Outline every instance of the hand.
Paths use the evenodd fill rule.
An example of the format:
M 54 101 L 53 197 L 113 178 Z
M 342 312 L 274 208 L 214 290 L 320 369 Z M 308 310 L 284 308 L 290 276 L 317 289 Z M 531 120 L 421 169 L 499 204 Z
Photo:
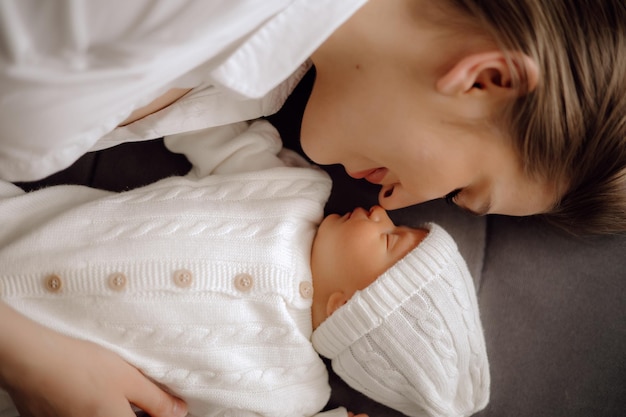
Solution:
M 348 411 L 348 417 L 369 417 L 368 415 L 363 413 L 360 414 L 356 414 L 356 415 L 352 412 Z
M 91 343 L 67 337 L 36 324 L 15 312 L 0 302 L 0 313 L 7 311 L 9 317 L 1 315 L 0 329 L 7 329 L 20 324 L 19 332 L 3 333 L 13 335 L 0 342 L 0 362 L 1 366 L 0 384 L 11 396 L 22 417 L 51 417 L 55 416 L 74 417 L 96 416 L 105 417 L 135 417 L 131 403 L 142 409 L 153 417 L 182 417 L 186 415 L 186 405 L 180 400 L 163 391 L 139 371 L 112 352 Z

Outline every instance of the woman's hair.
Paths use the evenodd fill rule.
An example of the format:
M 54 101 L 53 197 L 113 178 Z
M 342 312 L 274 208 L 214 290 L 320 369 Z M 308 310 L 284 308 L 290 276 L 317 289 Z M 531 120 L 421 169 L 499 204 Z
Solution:
M 534 59 L 539 67 L 539 84 L 531 93 L 521 95 L 505 113 L 504 118 L 510 136 L 523 161 L 527 174 L 567 184 L 563 196 L 551 212 L 543 215 L 549 221 L 573 233 L 607 233 L 626 232 L 626 0 L 450 0 L 460 11 L 473 17 L 472 23 L 487 29 L 505 51 L 521 51 Z

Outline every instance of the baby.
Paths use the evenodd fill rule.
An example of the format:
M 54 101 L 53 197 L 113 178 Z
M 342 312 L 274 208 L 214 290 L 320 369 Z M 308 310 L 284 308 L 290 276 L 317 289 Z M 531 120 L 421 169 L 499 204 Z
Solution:
M 120 194 L 77 186 L 56 186 L 25 194 L 10 184 L 1 182 L 0 214 L 7 224 L 0 232 L 0 292 L 2 301 L 26 316 L 61 333 L 93 342 L 113 351 L 186 402 L 191 416 L 223 415 L 312 416 L 324 409 L 330 395 L 327 371 L 317 352 L 331 359 L 334 370 L 351 386 L 380 402 L 409 415 L 450 416 L 470 415 L 486 406 L 489 394 L 489 369 L 473 284 L 464 262 L 449 234 L 432 223 L 419 230 L 394 225 L 381 207 L 321 218 L 332 185 L 327 175 L 282 147 L 277 131 L 265 121 L 242 123 L 165 138 L 169 149 L 185 154 L 194 165 L 187 177 L 174 177 Z M 0 399 L 1 416 L 17 415 L 7 394 Z M 326 412 L 345 417 L 345 408 Z

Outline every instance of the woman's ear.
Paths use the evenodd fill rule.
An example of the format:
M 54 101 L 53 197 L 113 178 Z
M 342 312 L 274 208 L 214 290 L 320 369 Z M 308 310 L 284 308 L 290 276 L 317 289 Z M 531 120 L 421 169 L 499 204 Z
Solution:
M 533 90 L 537 87 L 539 75 L 538 67 L 534 60 L 523 53 L 515 52 L 490 51 L 468 55 L 460 60 L 437 81 L 436 88 L 440 93 L 450 96 L 457 96 L 476 93 L 482 94 L 486 93 L 500 97 L 506 97 L 517 96 Z M 522 84 L 526 83 L 527 89 L 521 92 L 512 85 L 512 81 L 516 75 Z
M 331 315 L 348 301 L 348 298 L 344 292 L 340 291 L 336 291 L 330 295 L 326 308 L 326 314 L 328 318 Z

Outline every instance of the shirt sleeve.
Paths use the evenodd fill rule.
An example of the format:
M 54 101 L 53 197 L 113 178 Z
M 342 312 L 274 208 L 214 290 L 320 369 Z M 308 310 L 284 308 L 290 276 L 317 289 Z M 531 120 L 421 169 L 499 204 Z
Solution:
M 0 4 L 0 178 L 10 181 L 25 181 L 39 179 L 68 166 L 88 150 L 102 137 L 110 132 L 134 110 L 147 104 L 172 87 L 191 88 L 204 83 L 211 83 L 210 70 L 219 65 L 234 51 L 265 21 L 286 6 L 286 0 L 257 1 L 253 0 L 211 1 L 125 0 L 2 0 Z

